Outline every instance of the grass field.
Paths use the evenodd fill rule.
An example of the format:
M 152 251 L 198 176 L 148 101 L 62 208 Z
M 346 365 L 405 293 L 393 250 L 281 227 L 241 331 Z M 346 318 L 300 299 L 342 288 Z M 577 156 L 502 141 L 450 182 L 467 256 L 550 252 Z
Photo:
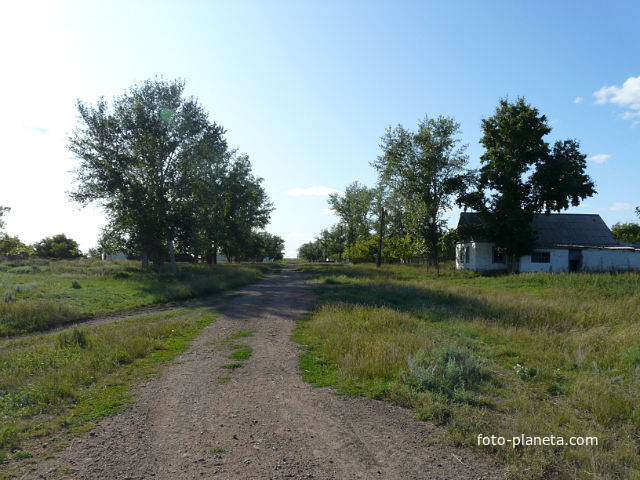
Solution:
M 306 348 L 301 358 L 301 371 L 306 380 L 318 385 L 332 385 L 342 392 L 387 400 L 413 409 L 418 417 L 446 426 L 446 441 L 495 455 L 505 464 L 510 477 L 528 479 L 551 478 L 640 479 L 640 284 L 639 274 L 527 274 L 489 277 L 447 269 L 438 277 L 421 266 L 317 265 L 306 264 L 299 269 L 313 275 L 319 283 L 319 305 L 314 313 L 299 323 L 293 337 Z M 561 436 L 567 440 L 577 436 L 597 436 L 598 446 L 533 446 L 514 448 L 507 446 L 478 446 L 478 434 L 505 436 Z
M 104 262 L 98 260 L 85 260 L 52 261 L 36 259 L 25 261 L 0 261 L 0 337 L 45 330 L 80 319 L 126 310 L 167 301 L 180 300 L 212 294 L 251 283 L 257 281 L 267 270 L 279 268 L 278 264 L 227 264 L 214 266 L 208 265 L 180 264 L 178 275 L 171 275 L 168 270 L 144 272 L 136 261 Z
M 215 319 L 216 313 L 202 308 L 187 308 L 163 314 L 152 314 L 132 319 L 90 327 L 74 327 L 52 335 L 41 334 L 5 341 L 0 350 L 0 462 L 0 478 L 11 478 L 14 461 L 48 453 L 64 446 L 72 435 L 87 431 L 102 417 L 117 412 L 130 397 L 129 389 L 141 377 L 155 374 L 160 366 L 185 349 L 189 341 L 205 326 Z M 42 444 L 48 444 L 48 448 L 43 451 Z

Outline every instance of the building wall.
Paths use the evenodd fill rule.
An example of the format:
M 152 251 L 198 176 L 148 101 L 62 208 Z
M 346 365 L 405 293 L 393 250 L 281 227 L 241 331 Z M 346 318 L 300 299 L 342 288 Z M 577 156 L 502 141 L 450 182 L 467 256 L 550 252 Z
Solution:
M 503 263 L 493 263 L 493 248 L 495 244 L 491 243 L 471 242 L 461 244 L 456 244 L 456 269 L 468 269 L 476 271 L 503 270 L 507 270 L 507 265 Z M 469 263 L 464 263 L 464 252 L 466 246 L 470 247 L 470 254 Z
M 600 249 L 584 249 L 582 252 L 582 269 L 586 271 L 630 270 L 640 270 L 640 251 L 632 250 Z
M 566 272 L 569 268 L 569 249 L 535 249 L 535 251 L 544 252 L 550 252 L 550 263 L 533 263 L 531 260 L 531 255 L 525 255 L 520 258 L 519 269 L 520 272 Z

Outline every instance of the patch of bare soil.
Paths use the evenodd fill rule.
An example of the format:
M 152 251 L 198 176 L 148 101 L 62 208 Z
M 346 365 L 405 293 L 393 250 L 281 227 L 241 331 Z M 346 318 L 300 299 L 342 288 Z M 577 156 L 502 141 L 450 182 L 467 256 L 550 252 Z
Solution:
M 298 273 L 285 269 L 281 274 L 267 277 L 263 282 L 246 288 L 226 303 L 221 317 L 202 332 L 189 349 L 163 370 L 161 376 L 147 380 L 136 389 L 136 399 L 124 412 L 106 419 L 90 433 L 74 440 L 70 446 L 55 457 L 37 462 L 23 478 L 126 479 L 274 479 L 278 478 L 355 479 L 485 479 L 502 477 L 500 467 L 475 454 L 433 442 L 439 432 L 438 427 L 415 420 L 409 411 L 379 401 L 335 395 L 329 388 L 315 388 L 302 381 L 298 373 L 298 347 L 289 340 L 294 323 L 312 307 L 313 287 Z M 220 368 L 230 362 L 228 346 L 217 341 L 235 332 L 253 330 L 253 336 L 233 341 L 253 347 L 253 354 L 242 367 L 234 370 Z

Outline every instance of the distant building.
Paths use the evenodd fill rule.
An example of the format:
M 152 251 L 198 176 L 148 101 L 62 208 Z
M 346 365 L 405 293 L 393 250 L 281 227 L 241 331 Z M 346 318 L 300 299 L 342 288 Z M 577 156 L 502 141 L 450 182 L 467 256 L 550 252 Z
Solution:
M 127 260 L 127 255 L 123 252 L 119 252 L 111 254 L 102 252 L 101 257 L 102 261 L 114 261 Z
M 612 233 L 598 214 L 551 214 L 535 216 L 532 223 L 536 236 L 533 251 L 530 255 L 524 255 L 518 259 L 517 272 L 534 272 L 538 271 L 551 272 L 640 270 L 640 248 L 627 244 L 622 244 L 616 241 Z M 504 255 L 489 238 L 476 238 L 469 236 L 456 243 L 456 268 L 478 271 L 507 270 L 508 266 Z M 482 219 L 479 213 L 461 213 L 457 229 L 463 233 L 467 226 L 482 226 Z

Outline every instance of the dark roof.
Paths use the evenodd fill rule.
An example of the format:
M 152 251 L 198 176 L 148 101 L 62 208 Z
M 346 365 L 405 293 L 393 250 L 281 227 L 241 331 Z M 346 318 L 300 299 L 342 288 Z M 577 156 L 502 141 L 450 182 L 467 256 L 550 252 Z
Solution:
M 618 244 L 612 233 L 599 215 L 595 214 L 539 214 L 534 216 L 532 226 L 537 235 L 535 246 L 539 247 L 562 246 L 613 246 Z M 463 212 L 460 216 L 458 228 L 475 225 L 482 225 L 482 220 L 479 213 Z

